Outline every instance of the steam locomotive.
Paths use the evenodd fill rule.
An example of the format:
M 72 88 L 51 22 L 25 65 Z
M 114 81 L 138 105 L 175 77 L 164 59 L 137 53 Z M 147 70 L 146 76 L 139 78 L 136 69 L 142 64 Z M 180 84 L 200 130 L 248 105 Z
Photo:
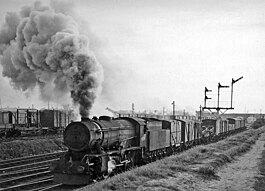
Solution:
M 205 140 L 215 139 L 220 136 L 223 136 L 240 129 L 244 128 L 244 119 L 215 119 L 199 121 L 183 119 L 167 120 L 161 120 L 153 118 L 141 118 L 129 117 L 113 118 L 106 116 L 92 119 L 84 118 L 78 122 L 73 122 L 68 125 L 64 132 L 64 143 L 68 148 L 68 152 L 50 167 L 54 174 L 54 181 L 60 183 L 71 185 L 80 185 L 89 184 L 92 180 L 102 179 L 115 173 L 123 171 L 132 167 L 154 161 L 161 158 L 172 154 L 197 144 L 201 144 Z

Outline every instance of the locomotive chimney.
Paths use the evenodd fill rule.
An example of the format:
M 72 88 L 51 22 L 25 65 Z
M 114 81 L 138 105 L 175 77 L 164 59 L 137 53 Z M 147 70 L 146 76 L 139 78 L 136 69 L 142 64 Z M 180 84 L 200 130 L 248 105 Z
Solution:
M 87 117 L 81 117 L 81 121 L 85 121 L 83 122 L 87 121 L 89 121 L 91 120 Z

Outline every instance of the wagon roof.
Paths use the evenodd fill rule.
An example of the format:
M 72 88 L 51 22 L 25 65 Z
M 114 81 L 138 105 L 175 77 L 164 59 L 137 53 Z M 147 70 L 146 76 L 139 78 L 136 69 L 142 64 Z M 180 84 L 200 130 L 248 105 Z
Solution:
M 214 118 L 215 119 L 210 118 L 212 119 L 204 119 L 201 121 L 216 121 L 218 119 Z
M 245 118 L 241 117 L 238 117 L 234 118 L 227 118 L 227 119 L 236 121 L 237 120 L 243 120 Z
M 186 122 L 184 123 L 190 122 L 194 122 L 194 120 L 186 119 L 174 119 L 177 121 Z

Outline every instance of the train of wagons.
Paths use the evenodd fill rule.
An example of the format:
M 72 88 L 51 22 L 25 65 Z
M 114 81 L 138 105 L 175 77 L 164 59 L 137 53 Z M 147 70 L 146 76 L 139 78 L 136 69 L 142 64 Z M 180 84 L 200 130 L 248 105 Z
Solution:
M 243 130 L 245 127 L 245 119 L 240 117 L 224 119 L 220 117 L 217 119 L 205 119 L 201 121 L 183 119 L 165 120 L 161 120 L 153 118 L 147 118 L 125 117 L 113 118 L 106 116 L 91 119 L 84 118 L 80 121 L 70 123 L 66 128 L 64 132 L 63 140 L 68 150 L 61 158 L 50 167 L 54 174 L 54 181 L 59 183 L 71 185 L 84 185 L 96 180 L 104 178 L 121 171 L 159 159 L 198 144 L 204 143 L 208 141 L 215 140 L 225 137 L 230 134 Z
M 74 118 L 73 112 L 70 110 L 46 109 L 39 110 L 37 109 L 28 109 L 16 108 L 14 109 L 9 108 L 0 110 L 0 137 L 17 137 L 22 135 L 45 134 L 53 134 L 63 130 Z

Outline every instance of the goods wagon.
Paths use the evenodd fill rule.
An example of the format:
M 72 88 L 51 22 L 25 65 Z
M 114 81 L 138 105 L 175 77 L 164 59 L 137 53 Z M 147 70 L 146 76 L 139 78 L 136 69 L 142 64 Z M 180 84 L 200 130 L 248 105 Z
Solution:
M 43 131 L 49 133 L 57 133 L 58 131 L 62 132 L 65 127 L 71 122 L 73 117 L 71 112 L 66 111 L 62 110 L 50 110 L 46 109 L 44 110 L 40 110 L 40 124 L 42 128 Z

